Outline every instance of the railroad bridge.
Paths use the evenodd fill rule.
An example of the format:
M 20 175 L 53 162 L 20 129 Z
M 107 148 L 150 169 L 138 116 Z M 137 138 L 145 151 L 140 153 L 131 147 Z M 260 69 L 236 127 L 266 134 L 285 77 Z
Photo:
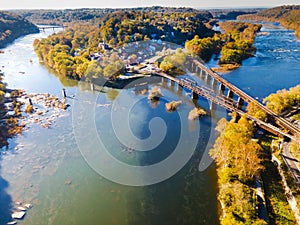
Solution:
M 60 25 L 62 26 L 56 26 L 52 25 L 54 26 L 48 25 L 50 26 L 38 26 L 39 30 L 45 32 L 45 30 L 49 29 L 53 29 L 51 30 L 55 31 L 55 29 L 62 29 L 60 28 L 64 29 L 68 26 Z
M 166 82 L 166 78 L 174 87 L 176 82 L 178 86 L 191 90 L 192 94 L 191 93 L 192 98 L 197 99 L 201 96 L 207 99 L 211 102 L 211 107 L 218 105 L 231 112 L 235 112 L 239 115 L 244 115 L 253 121 L 262 128 L 275 135 L 299 141 L 300 133 L 300 129 L 296 127 L 289 121 L 275 113 L 247 94 L 229 82 L 197 60 L 192 58 L 188 58 L 186 67 L 190 72 L 196 74 L 196 76 L 206 83 L 210 88 L 200 85 L 193 80 L 186 78 L 176 78 L 163 72 L 156 67 L 149 71 L 148 71 L 151 75 L 160 76 L 162 77 L 162 82 Z M 267 114 L 267 122 L 262 121 L 248 114 L 245 106 L 253 101 L 262 110 Z

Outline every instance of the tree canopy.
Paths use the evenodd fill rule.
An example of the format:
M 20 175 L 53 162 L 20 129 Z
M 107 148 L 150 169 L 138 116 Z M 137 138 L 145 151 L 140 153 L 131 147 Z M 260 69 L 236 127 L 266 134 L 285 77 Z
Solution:
M 23 35 L 24 35 L 32 33 L 38 33 L 39 31 L 38 27 L 33 24 L 27 20 L 22 18 L 21 16 L 15 14 L 10 12 L 0 11 L 0 48 L 4 47 L 6 45 L 11 42 L 15 39 Z
M 264 221 L 258 219 L 256 215 L 256 209 L 255 207 L 256 201 L 253 197 L 254 193 L 252 187 L 254 180 L 254 176 L 258 174 L 262 169 L 261 148 L 259 144 L 252 140 L 253 124 L 245 117 L 241 117 L 237 123 L 232 122 L 227 122 L 224 118 L 219 121 L 216 130 L 221 133 L 210 152 L 211 157 L 214 159 L 218 167 L 217 171 L 218 175 L 219 189 L 220 189 L 218 198 L 223 206 L 222 208 L 224 217 L 222 217 L 221 222 L 222 225 L 233 224 L 265 224 Z

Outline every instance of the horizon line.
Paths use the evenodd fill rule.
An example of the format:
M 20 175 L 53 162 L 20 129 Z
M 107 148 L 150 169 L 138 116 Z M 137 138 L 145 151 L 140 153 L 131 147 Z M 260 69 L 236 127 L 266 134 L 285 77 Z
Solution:
M 232 7 L 228 6 L 220 7 L 204 7 L 198 6 L 200 7 L 188 6 L 163 6 L 159 5 L 145 6 L 136 6 L 126 7 L 128 6 L 120 7 L 75 7 L 55 8 L 29 8 L 14 8 L 0 9 L 0 11 L 13 10 L 66 10 L 85 9 L 126 9 L 145 8 L 159 7 L 166 8 L 190 8 L 203 10 L 222 9 L 230 9 L 234 10 L 239 9 L 262 9 L 273 8 L 283 6 L 291 6 L 296 4 L 289 4 L 291 5 L 283 4 L 283 5 L 269 6 L 242 6 Z

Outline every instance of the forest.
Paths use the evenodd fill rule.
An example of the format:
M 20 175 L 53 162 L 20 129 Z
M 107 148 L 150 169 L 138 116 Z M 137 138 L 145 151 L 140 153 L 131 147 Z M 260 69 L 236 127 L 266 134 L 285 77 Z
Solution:
M 289 110 L 293 109 L 293 107 L 299 106 L 300 102 L 300 85 L 296 85 L 298 86 L 292 87 L 288 90 L 284 89 L 283 90 L 279 90 L 275 93 L 271 94 L 265 98 L 264 98 L 263 102 L 265 103 L 267 107 L 276 113 L 280 114 L 284 112 L 285 110 Z
M 123 9 L 121 8 L 116 9 L 114 8 L 84 8 L 80 9 L 71 9 L 53 10 L 47 9 L 25 10 L 27 9 L 19 10 L 13 10 L 11 11 L 36 24 L 61 25 L 74 24 L 80 22 L 86 22 L 94 24 L 98 24 L 105 15 L 113 13 L 119 11 L 128 11 L 127 7 Z M 212 17 L 211 13 L 207 11 L 202 11 L 191 8 L 182 7 L 182 8 L 163 7 L 157 6 L 151 7 L 145 7 L 131 8 L 130 10 L 137 12 L 150 12 L 163 13 L 167 12 L 172 13 L 177 13 L 194 12 L 202 15 L 203 18 L 208 19 Z
M 119 11 L 105 15 L 97 25 L 83 23 L 75 25 L 62 32 L 55 34 L 43 39 L 34 41 L 34 48 L 41 61 L 61 75 L 70 77 L 76 79 L 80 79 L 94 71 L 94 77 L 105 76 L 113 71 L 117 72 L 121 69 L 122 65 L 115 54 L 108 54 L 111 50 L 128 43 L 137 41 L 158 40 L 170 42 L 183 45 L 187 39 L 193 38 L 196 34 L 201 37 L 212 37 L 216 32 L 206 27 L 205 23 L 209 22 L 211 15 L 208 13 L 197 12 L 188 9 L 184 12 L 179 12 L 170 10 L 162 11 L 144 11 L 140 12 L 132 11 Z M 90 61 L 90 56 L 95 53 L 101 56 L 102 60 Z
M 229 122 L 222 118 L 218 123 L 216 129 L 220 134 L 215 143 L 213 149 L 210 150 L 210 155 L 215 161 L 218 167 L 217 171 L 218 175 L 219 191 L 218 199 L 220 200 L 223 212 L 220 219 L 222 225 L 229 224 L 266 224 L 264 221 L 257 218 L 256 213 L 257 203 L 254 190 L 255 182 L 255 178 L 263 168 L 261 154 L 262 156 L 262 148 L 258 143 L 252 140 L 253 130 L 254 128 L 252 123 L 244 117 L 241 117 L 236 124 L 233 120 Z
M 285 5 L 287 6 L 282 6 L 269 9 L 261 11 L 256 14 L 241 15 L 237 18 L 241 20 L 246 20 L 267 21 L 271 21 L 280 22 L 285 28 L 295 30 L 295 34 L 299 39 L 300 37 L 300 5 Z
M 1 48 L 12 42 L 12 41 L 21 36 L 32 33 L 38 33 L 39 31 L 38 27 L 33 24 L 27 20 L 16 14 L 10 12 L 0 11 L 0 48 Z
M 256 50 L 253 45 L 256 34 L 261 28 L 261 24 L 256 24 L 241 22 L 225 21 L 227 22 L 220 22 L 219 24 L 224 33 L 216 33 L 213 37 L 201 38 L 197 35 L 191 40 L 186 42 L 185 47 L 191 52 L 197 55 L 206 61 L 210 59 L 213 54 L 217 54 L 221 53 L 221 57 L 219 61 L 219 64 L 229 69 L 233 66 L 235 68 L 241 65 L 242 61 L 243 60 L 252 56 L 253 56 Z
M 227 225 L 254 224 L 258 225 L 269 224 L 296 224 L 296 220 L 287 201 L 287 197 L 282 184 L 282 178 L 272 160 L 271 154 L 275 151 L 271 146 L 273 137 L 267 135 L 257 136 L 258 138 L 254 140 L 255 128 L 253 122 L 243 116 L 239 118 L 233 112 L 231 122 L 223 118 L 218 123 L 216 129 L 219 134 L 212 149 L 209 151 L 217 166 L 218 182 L 219 189 L 218 198 L 221 204 L 220 221 L 221 225 Z M 266 204 L 266 219 L 262 220 L 260 216 L 261 211 L 256 194 L 256 188 L 257 182 L 261 179 L 264 187 Z
M 183 46 L 190 52 L 199 56 L 206 61 L 210 59 L 213 54 L 221 54 L 220 63 L 224 68 L 235 68 L 239 66 L 243 60 L 253 55 L 255 51 L 253 44 L 256 32 L 260 30 L 260 25 L 238 22 L 240 23 L 228 22 L 220 23 L 221 28 L 225 30 L 224 34 L 213 30 L 212 25 L 214 21 L 212 14 L 207 11 L 200 11 L 188 8 L 171 8 L 154 7 L 135 10 L 123 10 L 117 11 L 103 15 L 97 19 L 90 23 L 81 21 L 75 24 L 69 25 L 68 29 L 40 40 L 35 40 L 34 45 L 35 50 L 41 61 L 61 75 L 70 77 L 76 79 L 81 79 L 94 72 L 94 78 L 106 76 L 108 74 L 120 74 L 123 63 L 113 55 L 114 63 L 109 63 L 111 59 L 110 51 L 124 45 L 132 42 L 141 41 L 156 40 L 170 42 Z M 91 55 L 97 55 L 97 61 L 91 60 Z M 172 66 L 164 62 L 163 68 Z

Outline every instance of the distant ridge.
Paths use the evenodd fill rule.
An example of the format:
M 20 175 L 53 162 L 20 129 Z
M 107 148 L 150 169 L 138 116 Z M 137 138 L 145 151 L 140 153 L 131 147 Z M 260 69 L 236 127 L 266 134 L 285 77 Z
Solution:
M 27 20 L 22 18 L 22 17 L 13 13 L 4 11 L 0 11 L 0 48 L 2 48 L 13 41 L 18 37 L 32 33 L 38 33 L 39 31 L 38 27 L 33 24 Z

